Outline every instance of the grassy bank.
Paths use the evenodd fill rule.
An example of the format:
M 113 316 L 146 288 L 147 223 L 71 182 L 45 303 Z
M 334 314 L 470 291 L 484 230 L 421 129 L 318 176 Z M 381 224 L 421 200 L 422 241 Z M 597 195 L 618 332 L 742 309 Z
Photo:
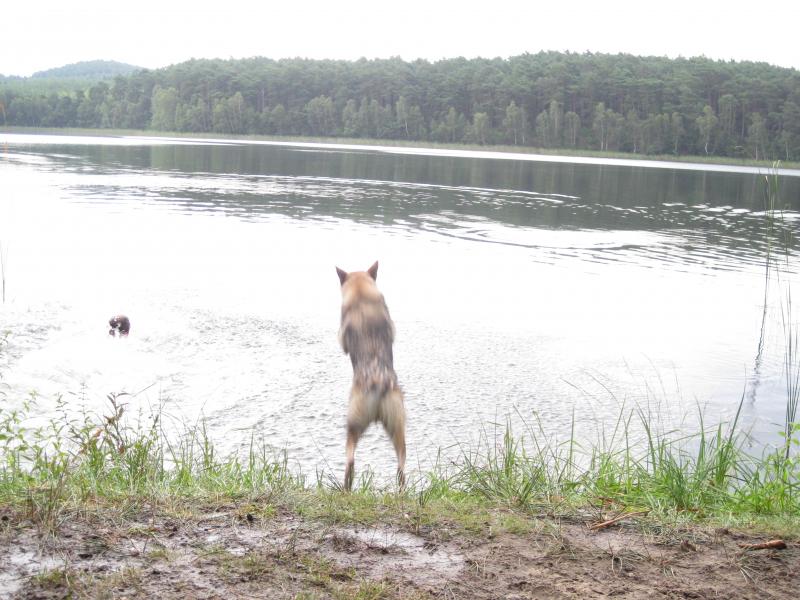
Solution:
M 202 425 L 170 437 L 161 428 L 158 413 L 129 424 L 120 398 L 110 397 L 109 412 L 102 417 L 54 421 L 44 426 L 31 427 L 25 411 L 0 411 L 0 504 L 27 512 L 31 520 L 47 530 L 56 530 L 65 515 L 99 504 L 133 511 L 143 506 L 184 507 L 211 502 L 256 503 L 261 511 L 282 507 L 304 515 L 336 522 L 371 522 L 410 516 L 417 525 L 443 519 L 460 524 L 466 530 L 481 531 L 481 513 L 498 508 L 511 510 L 523 520 L 539 514 L 566 515 L 637 512 L 656 524 L 706 520 L 735 523 L 758 523 L 792 535 L 800 524 L 800 460 L 797 453 L 800 431 L 796 426 L 790 429 L 786 444 L 757 456 L 750 455 L 736 421 L 697 431 L 693 436 L 675 432 L 657 433 L 640 411 L 620 416 L 618 429 L 612 437 L 618 441 L 609 449 L 585 448 L 576 440 L 555 444 L 533 428 L 518 436 L 508 426 L 496 439 L 485 437 L 480 447 L 463 449 L 459 459 L 426 471 L 403 491 L 375 486 L 368 474 L 363 474 L 356 494 L 341 493 L 335 475 L 320 474 L 313 481 L 289 470 L 287 457 L 253 440 L 247 452 L 221 457 Z M 647 431 L 646 441 L 634 444 L 627 431 L 634 425 Z
M 326 137 L 227 135 L 212 133 L 165 132 L 148 130 L 125 130 L 105 129 L 10 127 L 0 128 L 0 133 L 12 133 L 97 136 L 136 136 L 217 139 L 231 139 L 261 141 L 342 144 L 351 144 L 355 145 L 478 151 L 554 156 L 602 158 L 724 165 L 758 167 L 768 170 L 774 168 L 774 161 L 732 157 L 697 155 L 648 155 L 608 151 L 598 151 L 568 148 L 539 148 L 524 146 L 461 144 L 450 144 L 422 141 Z M 800 162 L 781 162 L 781 169 L 800 169 Z

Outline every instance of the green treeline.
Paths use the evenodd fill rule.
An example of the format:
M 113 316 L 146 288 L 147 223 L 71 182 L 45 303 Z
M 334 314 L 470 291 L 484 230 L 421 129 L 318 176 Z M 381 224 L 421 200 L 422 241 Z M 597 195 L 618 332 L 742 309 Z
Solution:
M 760 63 L 716 61 L 704 58 L 683 59 L 547 52 L 504 59 L 457 59 L 406 62 L 400 59 L 345 61 L 293 59 L 193 60 L 155 71 L 144 70 L 92 85 L 86 89 L 38 92 L 15 81 L 0 79 L 0 118 L 5 125 L 44 127 L 84 127 L 209 133 L 364 138 L 622 151 L 645 154 L 710 155 L 767 159 L 800 160 L 800 71 Z

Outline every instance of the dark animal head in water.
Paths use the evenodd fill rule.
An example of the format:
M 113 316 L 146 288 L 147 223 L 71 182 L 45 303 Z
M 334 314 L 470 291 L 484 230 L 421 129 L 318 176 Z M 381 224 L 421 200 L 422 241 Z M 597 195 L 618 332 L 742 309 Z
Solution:
M 128 317 L 124 315 L 117 315 L 109 319 L 109 327 L 110 325 L 109 335 L 113 336 L 117 335 L 122 336 L 128 336 L 130 329 L 130 321 Z

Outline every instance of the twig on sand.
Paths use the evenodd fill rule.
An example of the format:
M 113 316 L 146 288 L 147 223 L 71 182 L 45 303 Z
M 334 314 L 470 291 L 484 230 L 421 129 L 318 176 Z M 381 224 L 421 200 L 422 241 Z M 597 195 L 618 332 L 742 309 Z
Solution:
M 593 524 L 589 526 L 589 530 L 595 531 L 603 529 L 615 524 L 616 523 L 627 518 L 637 516 L 642 516 L 648 514 L 649 510 L 640 511 L 625 513 L 609 520 Z
M 738 543 L 739 547 L 745 550 L 783 549 L 787 549 L 787 545 L 782 539 L 776 539 L 765 542 L 757 543 Z

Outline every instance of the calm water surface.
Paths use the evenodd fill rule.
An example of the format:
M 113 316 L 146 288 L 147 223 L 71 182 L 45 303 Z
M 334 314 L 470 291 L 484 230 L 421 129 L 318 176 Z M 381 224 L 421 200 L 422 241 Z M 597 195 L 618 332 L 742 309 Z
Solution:
M 8 335 L 0 359 L 4 403 L 14 406 L 35 392 L 42 416 L 61 410 L 103 412 L 108 393 L 127 392 L 128 413 L 147 415 L 157 407 L 173 425 L 205 418 L 212 438 L 224 451 L 242 447 L 254 435 L 283 450 L 308 473 L 320 468 L 339 473 L 343 464 L 344 416 L 351 371 L 336 342 L 340 296 L 334 265 L 353 271 L 380 259 L 379 281 L 397 326 L 396 368 L 407 393 L 409 461 L 413 468 L 431 466 L 440 447 L 449 458 L 499 421 L 538 427 L 557 440 L 568 436 L 574 415 L 578 438 L 594 444 L 604 429 L 607 439 L 622 408 L 644 407 L 665 427 L 691 427 L 701 406 L 708 422 L 731 417 L 744 394 L 745 421 L 760 441 L 770 441 L 784 415 L 784 292 L 796 277 L 788 273 L 768 285 L 766 326 L 762 331 L 767 243 L 763 175 L 756 170 L 661 164 L 656 168 L 631 161 L 512 156 L 500 160 L 489 153 L 166 139 L 0 135 L 0 241 L 5 257 L 6 300 L 0 307 L 0 329 Z M 359 447 L 356 461 L 390 474 L 395 457 L 381 430 L 374 427 Z M 785 228 L 796 229 L 800 212 L 800 172 L 785 172 L 779 181 Z M 120 311 L 132 318 L 132 336 L 123 342 L 108 337 L 106 319 Z M 798 249 L 790 248 L 789 271 Z

